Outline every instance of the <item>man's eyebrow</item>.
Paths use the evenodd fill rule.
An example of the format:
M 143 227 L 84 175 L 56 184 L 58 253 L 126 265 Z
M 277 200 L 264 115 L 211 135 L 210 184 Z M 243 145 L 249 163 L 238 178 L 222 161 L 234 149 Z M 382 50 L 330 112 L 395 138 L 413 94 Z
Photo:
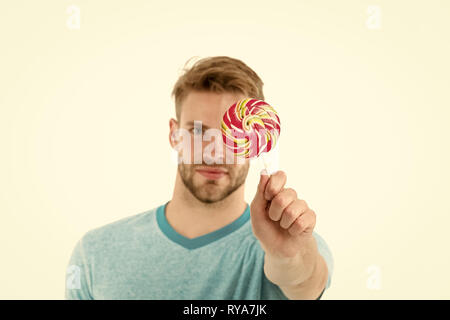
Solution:
M 186 124 L 186 126 L 192 126 L 193 128 L 194 124 L 194 121 L 188 121 Z M 202 122 L 202 128 L 209 129 L 210 129 L 210 127 L 206 125 L 205 126 Z

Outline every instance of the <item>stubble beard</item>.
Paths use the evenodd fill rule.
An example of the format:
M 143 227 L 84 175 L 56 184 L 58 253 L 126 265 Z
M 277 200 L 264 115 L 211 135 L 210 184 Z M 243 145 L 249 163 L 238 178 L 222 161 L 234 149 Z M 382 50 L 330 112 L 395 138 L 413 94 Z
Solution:
M 249 168 L 249 163 L 235 167 L 227 167 L 228 171 L 227 176 L 221 179 L 226 179 L 229 181 L 225 186 L 221 181 L 209 179 L 199 185 L 194 184 L 194 176 L 196 172 L 197 165 L 178 164 L 178 169 L 181 179 L 186 187 L 195 198 L 201 202 L 207 204 L 212 204 L 224 200 L 245 183 Z

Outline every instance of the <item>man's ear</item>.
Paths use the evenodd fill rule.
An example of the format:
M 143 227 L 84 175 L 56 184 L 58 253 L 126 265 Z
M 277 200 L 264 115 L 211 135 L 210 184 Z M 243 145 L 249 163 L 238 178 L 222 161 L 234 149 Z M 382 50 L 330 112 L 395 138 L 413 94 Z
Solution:
M 169 121 L 169 125 L 170 129 L 169 134 L 169 141 L 170 143 L 172 148 L 174 148 L 176 144 L 176 131 L 179 127 L 178 121 L 173 118 L 172 117 Z

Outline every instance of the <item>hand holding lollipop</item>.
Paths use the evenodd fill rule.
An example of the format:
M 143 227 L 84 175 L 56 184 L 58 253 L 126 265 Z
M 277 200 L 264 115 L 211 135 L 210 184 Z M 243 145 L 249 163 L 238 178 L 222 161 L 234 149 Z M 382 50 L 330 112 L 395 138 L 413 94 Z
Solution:
M 252 230 L 265 252 L 265 260 L 264 271 L 267 278 L 273 283 L 283 288 L 285 295 L 292 299 L 314 298 L 323 292 L 326 282 L 328 269 L 325 261 L 319 253 L 317 248 L 317 244 L 312 234 L 315 226 L 316 216 L 304 200 L 298 198 L 297 193 L 293 188 L 285 188 L 287 177 L 283 171 L 279 171 L 269 176 L 261 174 L 256 193 L 250 206 Z M 225 112 L 222 122 L 222 135 L 225 145 L 236 155 L 250 159 L 259 156 L 264 162 L 264 155 L 274 148 L 278 140 L 280 132 L 280 121 L 276 111 L 265 102 L 257 99 L 246 98 L 234 104 Z M 307 282 L 311 289 L 307 293 L 298 291 L 298 283 Z M 267 163 L 263 162 L 268 174 Z

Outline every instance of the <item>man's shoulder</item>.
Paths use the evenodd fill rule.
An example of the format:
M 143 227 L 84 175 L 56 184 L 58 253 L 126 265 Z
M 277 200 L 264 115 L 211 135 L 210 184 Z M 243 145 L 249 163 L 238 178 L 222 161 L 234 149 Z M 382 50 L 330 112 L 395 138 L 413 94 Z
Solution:
M 83 243 L 91 246 L 104 244 L 119 240 L 123 238 L 132 236 L 142 228 L 148 227 L 152 222 L 155 214 L 158 207 L 154 207 L 154 208 L 132 215 L 124 217 L 96 228 L 91 229 L 84 234 L 82 238 Z

